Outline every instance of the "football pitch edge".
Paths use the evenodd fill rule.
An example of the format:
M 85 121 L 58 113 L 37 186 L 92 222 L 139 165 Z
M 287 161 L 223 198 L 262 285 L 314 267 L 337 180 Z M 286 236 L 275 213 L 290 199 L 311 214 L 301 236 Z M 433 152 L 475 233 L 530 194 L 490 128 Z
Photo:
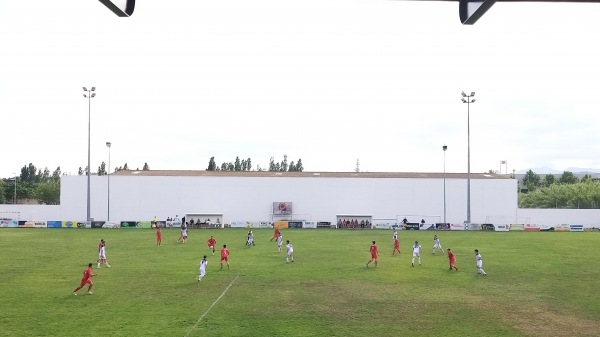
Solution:
M 188 337 L 195 329 L 202 320 L 206 315 L 212 308 L 225 294 L 233 284 L 239 277 L 239 275 L 237 275 L 225 289 L 221 294 L 209 307 L 200 317 L 194 325 L 188 332 L 184 337 Z

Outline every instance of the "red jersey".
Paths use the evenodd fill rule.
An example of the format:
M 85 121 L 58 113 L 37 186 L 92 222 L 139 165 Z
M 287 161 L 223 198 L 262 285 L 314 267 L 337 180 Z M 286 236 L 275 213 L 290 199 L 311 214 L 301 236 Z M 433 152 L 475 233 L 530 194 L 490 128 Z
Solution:
M 398 239 L 395 239 L 394 242 L 394 248 L 399 248 L 400 246 Z
M 226 248 L 222 248 L 221 251 L 221 257 L 223 258 L 227 258 L 229 254 L 229 250 Z
M 86 281 L 91 278 L 92 274 L 92 270 L 89 266 L 83 273 L 83 276 L 82 281 Z
M 450 251 L 448 251 L 448 257 L 450 261 L 455 261 L 456 259 L 454 253 Z
M 211 238 L 208 240 L 207 241 L 208 246 L 213 247 L 216 245 L 216 240 L 213 238 Z
M 378 249 L 376 244 L 372 244 L 370 247 L 370 249 L 372 257 L 376 257 L 377 255 Z
M 160 229 L 158 229 L 156 233 L 157 237 L 157 239 L 161 239 L 162 235 L 162 233 Z

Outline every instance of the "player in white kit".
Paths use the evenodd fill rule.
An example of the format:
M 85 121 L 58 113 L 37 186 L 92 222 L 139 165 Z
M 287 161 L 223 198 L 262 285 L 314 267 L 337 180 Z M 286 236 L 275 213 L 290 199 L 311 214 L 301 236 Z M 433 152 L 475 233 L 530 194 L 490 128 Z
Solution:
M 418 261 L 419 265 L 421 265 L 420 254 L 421 245 L 416 240 L 413 246 L 413 255 L 411 264 L 413 268 L 414 266 L 415 257 L 418 257 Z
M 207 257 L 205 254 L 204 256 L 200 263 L 199 268 L 198 282 L 206 275 Z
M 397 229 L 394 229 L 393 236 L 393 240 L 391 241 L 395 242 L 395 241 L 398 237 Z
M 435 250 L 436 248 L 440 250 L 445 254 L 445 253 L 442 247 L 438 237 L 436 236 L 438 235 L 434 235 L 434 245 L 432 251 L 433 254 L 435 254 Z
M 110 266 L 107 261 L 106 257 L 105 246 L 106 244 L 104 240 L 102 238 L 99 244 L 98 254 L 98 263 L 97 268 L 101 268 L 101 264 L 104 264 L 107 265 L 105 266 L 110 268 Z
M 291 258 L 291 262 L 294 262 L 294 258 L 293 254 L 294 250 L 293 251 L 293 246 L 290 242 L 289 240 L 286 241 L 287 245 L 286 246 L 287 250 L 286 263 L 289 263 L 290 258 Z
M 475 255 L 476 265 L 478 270 L 477 274 L 482 274 L 483 276 L 487 275 L 485 271 L 483 270 L 482 265 L 483 267 L 483 262 L 482 257 L 479 253 L 478 249 L 475 249 Z
M 278 252 L 281 253 L 282 251 L 282 246 L 283 240 L 282 235 L 280 232 L 277 238 Z

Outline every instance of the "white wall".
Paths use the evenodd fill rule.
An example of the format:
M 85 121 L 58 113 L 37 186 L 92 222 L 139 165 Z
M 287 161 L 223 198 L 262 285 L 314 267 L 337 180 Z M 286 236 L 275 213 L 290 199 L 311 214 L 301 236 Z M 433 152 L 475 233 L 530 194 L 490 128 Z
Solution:
M 61 205 L 24 205 L 0 204 L 0 217 L 12 217 L 17 211 L 18 220 L 45 221 L 55 221 L 62 220 L 61 209 Z
M 320 177 L 261 177 L 221 176 L 124 176 L 116 175 L 110 177 L 110 221 L 153 219 L 154 215 L 161 219 L 187 213 L 222 213 L 224 223 L 241 220 L 271 221 L 272 202 L 292 201 L 295 214 L 310 214 L 306 220 L 336 222 L 335 214 L 363 214 L 372 215 L 374 219 L 394 219 L 400 215 L 438 215 L 443 221 L 443 180 L 427 178 L 342 178 Z M 488 215 L 503 215 L 514 216 L 517 208 L 516 179 L 471 179 L 471 206 L 472 222 L 484 222 Z M 62 176 L 61 181 L 61 205 L 63 219 L 86 220 L 86 204 L 87 176 Z M 466 220 L 466 179 L 446 179 L 447 222 L 460 223 Z M 107 176 L 91 176 L 91 217 L 97 220 L 107 220 Z
M 529 218 L 529 224 L 544 225 L 573 224 L 583 225 L 586 227 L 591 227 L 600 228 L 600 209 L 518 209 L 517 213 L 520 218 Z

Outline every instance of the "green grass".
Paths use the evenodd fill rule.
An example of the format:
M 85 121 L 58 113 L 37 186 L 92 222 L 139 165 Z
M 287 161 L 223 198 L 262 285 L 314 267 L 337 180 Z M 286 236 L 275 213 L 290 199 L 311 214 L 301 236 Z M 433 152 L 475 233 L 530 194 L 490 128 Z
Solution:
M 188 244 L 176 243 L 179 230 L 163 230 L 163 247 L 155 247 L 155 230 L 0 229 L 0 336 L 311 336 L 597 336 L 600 330 L 600 233 L 494 232 L 437 232 L 445 249 L 451 247 L 457 257 L 458 272 L 448 271 L 446 256 L 431 254 L 434 233 L 427 231 L 399 231 L 402 255 L 392 256 L 392 231 L 334 230 L 283 230 L 284 238 L 294 243 L 296 262 L 285 264 L 285 253 L 277 253 L 276 242 L 269 242 L 273 230 L 254 230 L 256 247 L 244 247 L 246 233 L 244 229 L 191 230 Z M 94 294 L 74 296 L 70 292 L 77 286 L 87 263 L 96 261 L 98 241 L 102 238 L 107 241 L 107 256 L 112 268 L 94 269 Z M 219 247 L 225 243 L 230 249 L 231 270 L 219 271 L 219 259 L 208 252 L 205 242 L 213 234 Z M 371 240 L 376 240 L 380 249 L 379 268 L 365 267 Z M 417 239 L 423 244 L 422 266 L 411 267 L 410 246 Z M 476 247 L 480 250 L 488 277 L 476 275 L 473 251 Z M 200 283 L 196 281 L 199 259 L 208 253 L 207 275 Z

